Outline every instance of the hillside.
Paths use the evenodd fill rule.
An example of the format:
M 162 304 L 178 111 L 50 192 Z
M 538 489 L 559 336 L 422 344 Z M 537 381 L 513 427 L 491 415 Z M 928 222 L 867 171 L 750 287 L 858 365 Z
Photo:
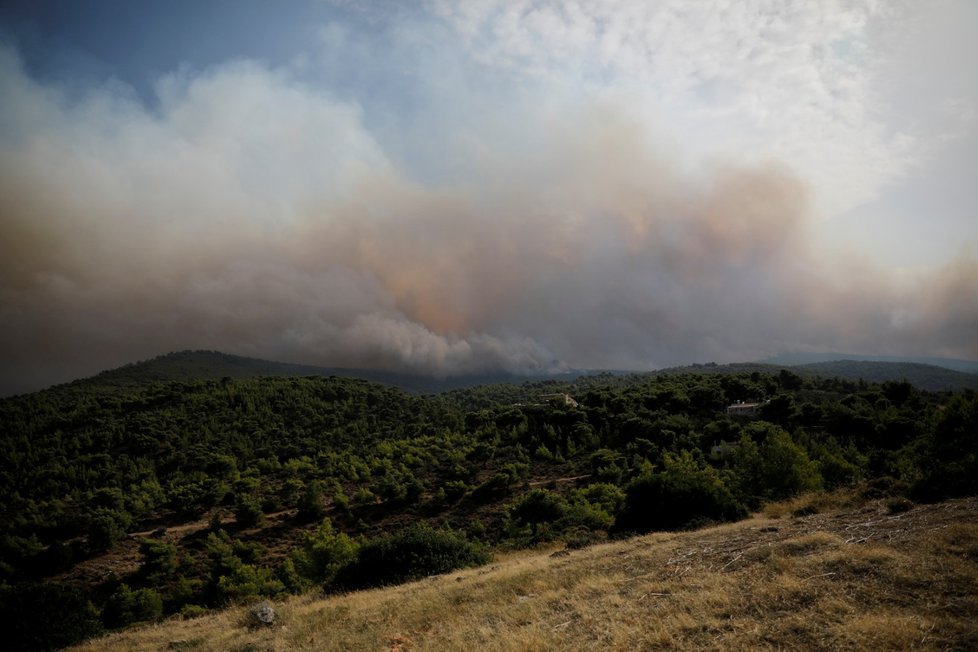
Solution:
M 379 370 L 327 367 L 272 361 L 211 351 L 174 352 L 104 371 L 94 376 L 58 386 L 58 390 L 83 388 L 109 391 L 140 388 L 156 383 L 207 381 L 269 377 L 307 377 L 311 376 L 362 379 L 413 393 L 433 394 L 486 385 L 518 384 L 526 382 L 543 382 L 572 383 L 578 378 L 618 376 L 623 384 L 630 384 L 644 377 L 680 374 L 724 374 L 753 373 L 776 374 L 783 368 L 809 378 L 829 377 L 868 382 L 905 381 L 920 389 L 931 391 L 958 391 L 978 388 L 978 374 L 969 372 L 967 361 L 948 361 L 948 365 L 957 363 L 957 369 L 930 363 L 857 359 L 853 357 L 805 363 L 809 356 L 784 356 L 767 361 L 723 364 L 697 364 L 640 373 L 636 372 L 580 370 L 533 376 L 520 376 L 504 373 L 439 377 L 405 374 Z
M 326 367 L 280 362 L 227 354 L 214 351 L 190 350 L 170 353 L 102 372 L 92 377 L 69 383 L 69 387 L 96 387 L 116 389 L 136 388 L 155 383 L 220 380 L 224 378 L 241 379 L 264 377 L 295 377 L 318 376 L 362 379 L 414 393 L 436 393 L 461 388 L 508 382 L 522 382 L 530 377 L 502 373 L 438 377 L 398 373 L 379 370 Z M 580 372 L 538 377 L 572 381 Z
M 423 396 L 357 379 L 315 376 L 160 381 L 124 386 L 78 384 L 0 400 L 0 579 L 0 626 L 10 650 L 56 649 L 100 633 L 175 614 L 187 617 L 262 598 L 279 599 L 315 588 L 337 594 L 481 563 L 487 555 L 561 541 L 575 547 L 640 532 L 673 531 L 744 519 L 753 509 L 806 492 L 870 483 L 878 494 L 930 501 L 978 494 L 976 443 L 978 395 L 925 392 L 905 382 L 873 384 L 801 375 L 783 369 L 773 373 L 758 371 L 583 376 L 571 382 L 548 380 L 467 388 Z M 730 415 L 726 406 L 768 396 L 755 415 Z M 44 615 L 53 612 L 74 614 L 51 628 Z
M 305 595 L 274 603 L 278 621 L 270 628 L 249 629 L 244 608 L 188 620 L 175 620 L 106 637 L 76 648 L 80 652 L 180 649 L 206 651 L 446 650 L 673 649 L 681 650 L 786 649 L 825 650 L 974 650 L 978 646 L 978 500 L 973 498 L 904 509 L 900 502 L 887 506 L 877 501 L 809 515 L 777 518 L 761 515 L 739 523 L 684 533 L 661 533 L 583 549 L 510 556 L 485 567 L 463 570 L 405 585 L 327 598 Z M 811 511 L 814 505 L 795 503 L 800 512 Z
M 978 390 L 978 375 L 949 369 L 929 364 L 906 362 L 892 362 L 849 360 L 838 360 L 805 364 L 793 368 L 800 373 L 805 372 L 816 375 L 843 378 L 878 383 L 889 381 L 906 381 L 918 388 L 930 391 L 958 391 L 966 389 Z
M 743 373 L 776 374 L 783 370 L 808 378 L 837 378 L 850 381 L 872 383 L 895 382 L 907 382 L 919 389 L 930 391 L 957 391 L 978 389 L 978 374 L 954 370 L 932 364 L 862 360 L 834 360 L 792 365 L 763 362 L 694 365 L 660 370 L 656 374 L 692 373 L 701 374 L 718 374 Z
M 878 356 L 833 352 L 827 353 L 788 353 L 770 357 L 759 362 L 774 365 L 799 366 L 815 363 L 832 362 L 842 360 L 868 362 L 906 363 L 929 365 L 971 374 L 978 374 L 978 361 L 962 359 L 935 357 L 892 356 Z

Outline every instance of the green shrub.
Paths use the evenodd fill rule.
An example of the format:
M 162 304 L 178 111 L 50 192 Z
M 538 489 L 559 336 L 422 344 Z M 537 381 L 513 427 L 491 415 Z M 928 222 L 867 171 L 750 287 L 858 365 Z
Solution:
M 853 484 L 863 478 L 868 461 L 867 456 L 860 453 L 851 441 L 845 448 L 834 438 L 830 437 L 823 443 L 813 445 L 812 457 L 816 462 L 826 488 L 830 489 Z
M 581 489 L 574 491 L 571 498 L 571 503 L 585 503 L 598 508 L 609 514 L 615 514 L 622 508 L 625 498 L 625 492 L 619 486 L 609 483 L 593 483 Z
M 237 524 L 242 527 L 255 527 L 263 522 L 264 516 L 260 501 L 253 495 L 245 493 L 236 495 L 234 513 Z
M 437 500 L 439 504 L 444 505 L 454 504 L 464 496 L 469 489 L 469 487 L 464 481 L 452 480 L 441 485 L 436 495 Z
M 218 576 L 213 586 L 215 602 L 220 605 L 252 601 L 264 597 L 273 598 L 285 592 L 286 588 L 282 581 L 276 577 L 272 570 L 251 564 L 241 564 L 229 573 Z
M 588 531 L 609 529 L 614 524 L 614 515 L 598 505 L 585 502 L 574 502 L 569 504 L 559 523 L 562 530 L 571 527 L 579 527 Z
M 140 543 L 140 552 L 143 556 L 143 562 L 140 568 L 140 573 L 149 583 L 160 583 L 172 577 L 178 566 L 177 549 L 174 544 L 154 539 L 143 539 Z
M 619 452 L 612 450 L 603 448 L 598 450 L 591 454 L 589 460 L 593 476 L 601 482 L 615 484 L 620 482 L 625 464 L 624 458 Z
M 736 520 L 748 516 L 747 508 L 735 498 L 716 470 L 695 460 L 687 450 L 677 454 L 665 453 L 663 472 L 640 476 L 627 486 L 624 507 L 616 519 L 615 530 L 621 532 L 636 532 L 643 533 L 655 530 L 675 530 L 687 527 L 691 523 L 701 523 L 707 520 L 719 522 Z
M 938 500 L 953 497 L 978 494 L 978 406 L 978 395 L 973 394 L 956 397 L 947 403 L 935 426 L 932 435 L 924 439 L 921 454 L 922 477 L 916 484 L 913 492 L 916 497 L 926 500 Z
M 187 620 L 199 617 L 208 614 L 208 608 L 195 604 L 186 604 L 180 609 L 179 613 L 182 619 Z
M 763 422 L 757 422 L 745 429 L 733 458 L 733 468 L 737 486 L 744 497 L 755 507 L 763 500 L 783 500 L 806 491 L 814 491 L 822 488 L 822 479 L 817 465 L 810 460 L 804 448 L 794 442 L 789 434 L 778 426 Z
M 533 489 L 520 497 L 508 507 L 507 514 L 512 521 L 519 525 L 527 525 L 531 527 L 533 539 L 536 540 L 538 536 L 538 525 L 546 523 L 552 523 L 560 519 L 566 512 L 568 508 L 566 500 L 560 495 L 544 489 Z
M 185 606 L 196 604 L 202 600 L 205 586 L 204 580 L 196 577 L 180 577 L 172 586 L 169 591 L 166 607 L 167 611 L 179 610 L 182 611 Z
M 222 605 L 262 597 L 275 597 L 286 590 L 285 585 L 269 568 L 256 565 L 264 558 L 265 548 L 258 542 L 248 543 L 232 539 L 228 533 L 222 530 L 216 533 L 208 534 L 205 544 L 206 551 L 211 560 L 210 579 L 206 591 L 210 598 L 210 603 Z
M 311 522 L 321 520 L 325 514 L 325 507 L 323 501 L 323 487 L 321 481 L 311 481 L 305 487 L 300 496 L 297 504 L 298 510 L 297 518 L 302 522 Z
M 222 529 L 217 532 L 209 533 L 205 541 L 205 549 L 212 563 L 211 572 L 213 578 L 232 572 L 240 566 L 243 562 L 235 553 L 233 542 L 227 532 Z
M 361 546 L 354 562 L 342 569 L 337 577 L 336 586 L 344 588 L 353 589 L 401 583 L 435 574 L 445 573 L 459 568 L 487 563 L 490 557 L 482 548 L 466 540 L 462 535 L 447 530 L 435 530 L 424 524 L 416 524 L 397 533 L 369 541 Z
M 163 605 L 162 598 L 158 592 L 149 588 L 143 588 L 132 590 L 127 584 L 121 584 L 109 598 L 104 607 L 102 617 L 105 626 L 111 628 L 120 628 L 136 622 L 152 620 L 157 620 L 162 617 Z
M 115 541 L 123 537 L 131 524 L 131 517 L 125 512 L 103 508 L 97 508 L 90 518 L 88 526 L 87 539 L 90 549 L 95 552 L 102 552 L 110 549 Z
M 506 494 L 514 480 L 511 474 L 507 473 L 497 473 L 478 486 L 473 490 L 471 495 L 473 500 L 478 503 L 488 503 L 497 500 Z
M 306 534 L 302 547 L 292 552 L 289 560 L 298 575 L 314 583 L 321 583 L 328 587 L 340 571 L 355 560 L 359 544 L 343 532 L 335 532 L 329 519 L 325 520 L 315 532 Z M 284 573 L 289 571 L 288 567 L 283 567 Z M 297 583 L 292 577 L 289 582 Z
M 29 537 L 4 534 L 0 536 L 0 575 L 0 579 L 6 579 L 32 571 L 37 567 L 45 548 L 38 539 L 36 533 L 32 533 Z
M 354 493 L 353 500 L 355 504 L 362 505 L 373 504 L 377 502 L 377 497 L 368 487 L 361 487 Z
M 182 478 L 172 482 L 167 491 L 168 502 L 181 516 L 189 518 L 198 516 L 207 508 L 219 504 L 225 497 L 230 489 L 227 483 L 217 478 L 209 477 L 200 472 L 195 472 L 188 478 Z

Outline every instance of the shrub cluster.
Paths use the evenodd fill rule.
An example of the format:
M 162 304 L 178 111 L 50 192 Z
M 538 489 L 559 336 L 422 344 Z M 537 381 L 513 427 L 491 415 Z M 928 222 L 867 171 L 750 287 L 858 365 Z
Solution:
M 734 521 L 748 516 L 747 507 L 738 500 L 724 482 L 716 469 L 696 460 L 687 450 L 677 454 L 667 453 L 664 458 L 664 471 L 639 476 L 627 486 L 624 506 L 616 521 L 615 530 L 621 532 L 633 532 L 642 533 L 654 530 L 670 530 L 681 529 L 695 523 Z
M 348 589 L 372 587 L 401 583 L 466 567 L 488 563 L 490 555 L 481 547 L 467 540 L 464 536 L 448 530 L 436 530 L 424 524 L 416 524 L 398 532 L 369 541 L 360 547 L 355 559 L 338 573 L 336 585 Z

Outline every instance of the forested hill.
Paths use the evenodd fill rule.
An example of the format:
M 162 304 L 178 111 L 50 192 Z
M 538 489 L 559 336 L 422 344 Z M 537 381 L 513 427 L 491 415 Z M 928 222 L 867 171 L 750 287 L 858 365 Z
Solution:
M 413 393 L 431 394 L 478 386 L 552 381 L 566 383 L 589 377 L 617 376 L 626 384 L 646 376 L 655 375 L 719 373 L 757 373 L 776 374 L 784 368 L 806 377 L 836 377 L 847 380 L 872 382 L 905 381 L 918 388 L 930 391 L 958 391 L 978 388 L 978 375 L 929 364 L 862 360 L 841 360 L 792 365 L 757 362 L 725 364 L 700 364 L 641 373 L 570 370 L 564 373 L 527 377 L 501 373 L 491 374 L 438 377 L 397 373 L 378 370 L 326 367 L 271 361 L 210 351 L 197 350 L 175 352 L 116 368 L 58 387 L 112 390 L 144 387 L 154 383 L 181 382 L 268 377 L 299 377 L 312 376 L 352 378 L 367 380 Z
M 658 374 L 692 373 L 703 374 L 750 373 L 777 373 L 783 369 L 807 378 L 833 377 L 851 381 L 862 381 L 870 383 L 879 383 L 891 381 L 907 382 L 919 389 L 930 391 L 949 391 L 978 390 L 978 374 L 962 372 L 934 365 L 920 363 L 855 360 L 838 360 L 797 365 L 773 364 L 762 362 L 734 363 L 721 365 L 713 364 L 702 364 L 659 370 Z
M 629 533 L 679 529 L 742 518 L 766 501 L 785 499 L 802 492 L 856 485 L 922 500 L 978 493 L 978 394 L 925 392 L 903 381 L 877 384 L 803 376 L 788 370 L 713 371 L 709 373 L 600 374 L 565 382 L 551 380 L 473 387 L 432 395 L 411 394 L 364 380 L 321 376 L 236 378 L 222 370 L 219 379 L 70 385 L 0 401 L 0 626 L 7 650 L 56 648 L 104 630 L 178 613 L 188 617 L 224 605 L 310 590 L 341 591 L 398 582 L 485 561 L 490 550 L 561 540 L 575 546 Z M 731 416 L 730 403 L 767 399 L 749 416 Z M 70 614 L 52 626 L 49 613 Z
M 972 360 L 956 358 L 900 356 L 859 355 L 850 353 L 829 352 L 825 353 L 787 353 L 760 360 L 759 362 L 776 365 L 799 366 L 815 363 L 833 362 L 842 360 L 868 362 L 911 363 L 935 366 L 971 374 L 978 374 L 978 360 Z
M 112 388 L 136 388 L 159 382 L 180 382 L 267 377 L 279 377 L 330 376 L 362 379 L 414 393 L 436 393 L 464 387 L 518 381 L 525 379 L 504 373 L 440 377 L 398 373 L 379 370 L 314 366 L 265 360 L 205 350 L 188 350 L 170 353 L 103 372 L 91 377 L 73 382 L 69 386 Z M 577 372 L 552 377 L 567 380 L 577 377 Z
M 957 391 L 965 389 L 978 390 L 978 374 L 966 373 L 928 364 L 901 362 L 887 362 L 848 360 L 839 360 L 806 364 L 793 368 L 800 373 L 810 373 L 814 375 L 863 380 L 876 383 L 905 380 L 918 388 L 933 391 Z

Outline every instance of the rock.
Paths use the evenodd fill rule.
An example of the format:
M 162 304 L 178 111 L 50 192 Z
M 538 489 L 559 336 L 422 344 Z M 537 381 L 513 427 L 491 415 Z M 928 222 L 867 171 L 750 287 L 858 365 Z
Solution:
M 270 602 L 264 601 L 253 606 L 249 611 L 251 624 L 254 626 L 270 626 L 275 622 L 276 614 Z

